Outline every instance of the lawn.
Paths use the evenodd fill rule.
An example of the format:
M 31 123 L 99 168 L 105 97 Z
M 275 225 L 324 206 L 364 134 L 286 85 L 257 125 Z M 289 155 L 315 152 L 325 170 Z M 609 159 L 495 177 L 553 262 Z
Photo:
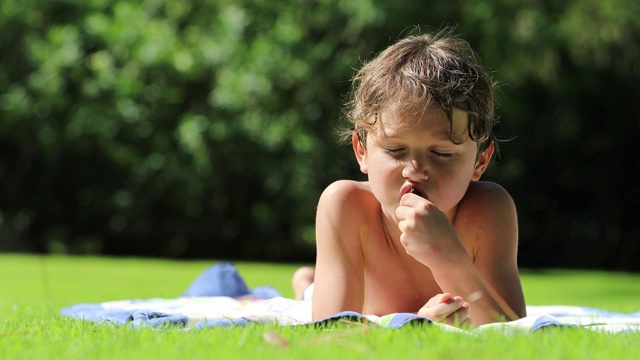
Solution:
M 444 332 L 428 325 L 391 330 L 358 324 L 341 325 L 325 329 L 302 327 L 277 327 L 273 325 L 253 325 L 237 328 L 223 328 L 183 331 L 177 329 L 157 330 L 142 328 L 117 327 L 68 319 L 57 314 L 61 307 L 83 302 L 100 302 L 109 300 L 162 297 L 172 298 L 180 295 L 197 275 L 214 261 L 173 261 L 153 259 L 51 256 L 0 254 L 0 359 L 118 359 L 277 358 L 334 359 L 442 357 L 455 358 L 492 359 L 638 358 L 640 351 L 640 334 L 603 334 L 582 329 L 552 328 L 528 334 L 483 333 L 477 336 Z M 640 274 L 557 270 L 533 271 L 522 270 L 522 280 L 528 305 L 582 305 L 622 312 L 640 311 Z M 290 276 L 298 265 L 238 262 L 237 266 L 250 287 L 267 284 L 277 287 L 286 297 L 291 297 Z

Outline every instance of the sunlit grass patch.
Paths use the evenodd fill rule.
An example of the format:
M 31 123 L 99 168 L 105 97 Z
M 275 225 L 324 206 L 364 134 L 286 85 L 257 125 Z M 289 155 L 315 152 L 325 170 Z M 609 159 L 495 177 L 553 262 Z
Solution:
M 0 258 L 0 270 L 4 275 L 0 291 L 0 359 L 99 359 L 160 358 L 164 359 L 231 358 L 298 358 L 305 359 L 422 358 L 525 359 L 608 358 L 633 358 L 637 356 L 640 334 L 606 334 L 583 329 L 563 328 L 549 328 L 531 333 L 492 331 L 481 333 L 449 332 L 428 324 L 411 325 L 395 330 L 364 323 L 340 323 L 329 326 L 278 326 L 274 324 L 253 324 L 243 327 L 185 330 L 177 327 L 153 328 L 122 326 L 71 319 L 59 315 L 59 308 L 78 303 L 140 298 L 175 297 L 183 293 L 199 273 L 214 262 L 210 261 L 173 261 L 153 259 L 54 256 L 50 257 L 2 254 Z M 640 275 L 597 272 L 556 271 L 523 271 L 523 286 L 529 303 L 535 305 L 561 304 L 595 306 L 608 310 L 628 312 L 640 310 L 638 287 Z M 276 287 L 286 296 L 292 296 L 289 278 L 298 265 L 241 262 L 236 265 L 250 287 L 268 284 Z

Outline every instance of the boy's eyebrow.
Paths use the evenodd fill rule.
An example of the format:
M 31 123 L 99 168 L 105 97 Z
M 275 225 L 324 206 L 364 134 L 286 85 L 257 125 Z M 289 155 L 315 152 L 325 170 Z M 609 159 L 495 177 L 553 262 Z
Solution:
M 391 130 L 387 130 L 382 132 L 378 134 L 378 137 L 389 139 L 398 139 L 402 137 L 397 134 L 402 134 L 402 131 Z M 435 133 L 435 138 L 439 140 L 448 141 L 452 141 L 452 135 L 456 134 L 451 134 L 449 130 L 445 129 L 441 129 Z M 413 131 L 409 127 L 404 131 L 409 132 Z

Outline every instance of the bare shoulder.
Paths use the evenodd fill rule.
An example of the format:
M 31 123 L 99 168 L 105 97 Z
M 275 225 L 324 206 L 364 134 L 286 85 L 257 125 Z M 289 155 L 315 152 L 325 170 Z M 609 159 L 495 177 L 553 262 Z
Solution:
M 366 232 L 377 207 L 377 201 L 371 192 L 368 183 L 348 180 L 340 180 L 329 185 L 321 195 L 318 205 L 316 219 L 316 241 L 319 255 L 323 245 L 333 243 L 354 246 L 349 252 L 353 254 L 360 251 L 356 249 L 360 246 L 362 234 Z
M 481 216 L 495 215 L 514 212 L 515 214 L 515 207 L 514 202 L 511 196 L 503 187 L 496 183 L 485 181 L 477 181 L 471 183 L 464 197 L 460 203 L 458 210 L 458 214 L 465 214 L 474 213 Z
M 350 180 L 338 180 L 327 187 L 323 192 L 320 199 L 319 207 L 325 206 L 336 207 L 340 210 L 349 212 L 353 209 L 361 209 L 365 208 L 369 205 L 373 205 L 375 200 L 367 182 L 361 182 Z
M 361 182 L 353 180 L 337 180 L 329 185 L 325 190 L 324 193 L 335 195 L 339 194 L 344 195 L 348 195 L 357 194 L 361 192 L 370 192 L 369 187 L 367 182 Z
M 459 204 L 455 219 L 454 224 L 466 248 L 475 254 L 479 246 L 491 244 L 500 247 L 505 251 L 512 249 L 517 243 L 517 217 L 515 204 L 509 193 L 501 186 L 492 182 L 478 182 L 471 183 L 467 192 Z

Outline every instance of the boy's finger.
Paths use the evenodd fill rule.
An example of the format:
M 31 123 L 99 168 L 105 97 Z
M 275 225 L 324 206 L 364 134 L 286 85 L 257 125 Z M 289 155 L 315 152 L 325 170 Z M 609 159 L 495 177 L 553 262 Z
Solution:
M 451 299 L 453 300 L 448 302 L 439 304 L 433 307 L 433 314 L 437 316 L 448 316 L 453 313 L 457 311 L 462 307 L 463 303 L 462 301 L 455 299 Z
M 400 200 L 400 205 L 403 205 L 413 207 L 421 203 L 421 202 L 427 200 L 420 196 L 412 193 L 407 193 L 402 196 Z
M 428 301 L 426 305 L 429 306 L 434 306 L 438 304 L 451 302 L 453 300 L 453 296 L 451 294 L 447 293 L 442 293 L 433 297 Z
M 457 310 L 449 315 L 441 321 L 449 325 L 456 326 L 461 326 L 465 324 L 469 324 L 470 320 L 469 319 L 469 307 L 462 306 Z
M 402 220 L 406 219 L 406 215 L 408 210 L 407 208 L 403 206 L 396 207 L 395 214 L 398 219 L 398 220 Z

